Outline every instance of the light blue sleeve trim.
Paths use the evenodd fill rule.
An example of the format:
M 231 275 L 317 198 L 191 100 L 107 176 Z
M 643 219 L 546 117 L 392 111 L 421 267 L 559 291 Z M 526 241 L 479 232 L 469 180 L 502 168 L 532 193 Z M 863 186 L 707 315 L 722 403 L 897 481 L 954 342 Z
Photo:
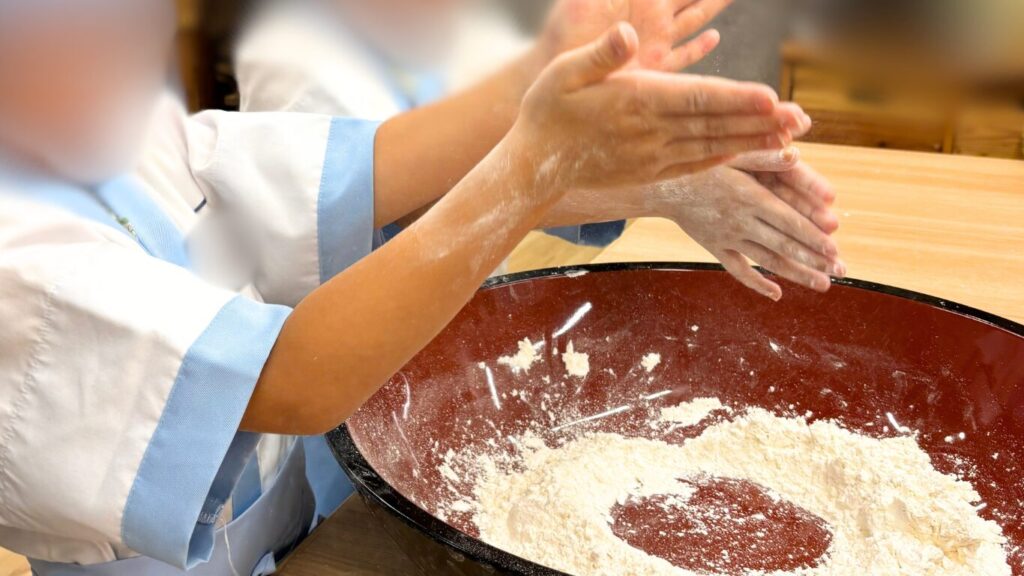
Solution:
M 318 202 L 318 243 L 321 283 L 326 282 L 370 253 L 374 245 L 374 143 L 380 123 L 338 117 L 332 121 L 327 146 Z
M 258 442 L 258 436 L 237 431 L 263 367 L 291 310 L 287 307 L 262 304 L 239 296 L 227 303 L 187 352 L 166 402 L 161 418 L 145 452 L 125 506 L 121 528 L 123 542 L 134 551 L 181 568 L 190 568 L 209 559 L 213 549 L 214 524 Z

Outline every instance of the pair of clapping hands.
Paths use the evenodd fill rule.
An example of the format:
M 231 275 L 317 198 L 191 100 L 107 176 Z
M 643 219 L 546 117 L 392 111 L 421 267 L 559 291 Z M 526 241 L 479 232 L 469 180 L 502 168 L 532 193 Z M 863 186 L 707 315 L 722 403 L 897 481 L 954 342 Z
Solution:
M 617 194 L 641 196 L 651 215 L 670 218 L 713 255 L 743 284 L 776 301 L 783 295 L 779 285 L 750 267 L 748 259 L 783 278 L 824 293 L 831 285 L 830 276 L 841 277 L 847 272 L 831 236 L 839 227 L 831 207 L 836 195 L 826 180 L 801 161 L 791 143 L 811 129 L 811 119 L 795 104 L 782 103 L 768 86 L 676 73 L 704 58 L 719 44 L 719 33 L 711 29 L 686 42 L 731 2 L 727 0 L 562 0 L 556 6 L 540 41 L 558 55 L 527 94 L 520 117 L 507 139 L 534 162 L 545 189 L 564 195 L 557 201 L 571 202 L 575 194 L 600 192 L 610 202 Z

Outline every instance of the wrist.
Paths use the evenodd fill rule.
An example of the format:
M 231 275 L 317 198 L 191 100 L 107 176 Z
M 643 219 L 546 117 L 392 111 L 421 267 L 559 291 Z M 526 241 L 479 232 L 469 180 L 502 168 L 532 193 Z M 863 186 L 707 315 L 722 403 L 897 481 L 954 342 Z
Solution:
M 693 174 L 647 185 L 641 192 L 646 198 L 645 207 L 647 217 L 662 218 L 676 221 L 681 217 L 681 212 L 687 209 L 692 204 L 692 200 L 700 191 L 705 184 L 703 174 Z
M 555 55 L 547 44 L 549 43 L 542 38 L 533 42 L 529 49 L 518 58 L 516 65 L 518 80 L 518 84 L 521 89 L 523 94 L 534 84 L 544 70 L 553 60 Z
M 549 146 L 543 145 L 544 139 L 535 136 L 524 122 L 518 121 L 499 145 L 497 150 L 510 185 L 514 186 L 520 195 L 528 195 L 543 204 L 552 204 L 556 202 L 568 192 L 570 187 L 566 185 L 563 171 L 556 152 Z

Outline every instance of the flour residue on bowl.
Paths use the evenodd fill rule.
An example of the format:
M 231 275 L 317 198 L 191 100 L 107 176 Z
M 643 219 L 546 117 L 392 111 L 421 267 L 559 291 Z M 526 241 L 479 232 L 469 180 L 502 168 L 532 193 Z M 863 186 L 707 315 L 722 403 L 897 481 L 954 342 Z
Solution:
M 652 423 L 652 427 L 657 427 L 664 424 L 670 424 L 670 430 L 698 425 L 719 410 L 728 413 L 732 412 L 731 408 L 722 404 L 718 398 L 698 398 L 691 401 L 674 406 L 663 408 L 657 421 Z
M 640 364 L 643 369 L 649 374 L 653 372 L 662 362 L 662 358 L 660 354 L 652 352 L 643 357 Z
M 576 351 L 574 344 L 571 340 L 562 356 L 562 358 L 568 377 L 585 378 L 589 375 L 590 369 L 589 354 Z
M 831 421 L 808 422 L 804 417 L 783 417 L 759 408 L 735 411 L 712 397 L 664 409 L 658 422 L 671 425 L 711 422 L 701 434 L 680 444 L 606 433 L 585 433 L 551 442 L 532 432 L 508 440 L 517 448 L 511 453 L 499 450 L 446 455 L 444 466 L 460 469 L 459 482 L 472 484 L 472 491 L 448 506 L 450 511 L 470 513 L 484 541 L 527 559 L 572 574 L 593 576 L 735 574 L 859 576 L 919 575 L 950 576 L 1011 576 L 1001 527 L 979 516 L 980 497 L 969 482 L 938 472 L 912 435 L 880 439 L 854 433 Z M 785 570 L 737 571 L 729 554 L 709 560 L 702 570 L 681 567 L 629 544 L 614 529 L 616 509 L 655 498 L 657 505 L 694 513 L 696 487 L 710 481 L 743 482 L 767 494 L 770 500 L 803 511 L 819 521 L 830 538 L 826 550 L 811 561 Z M 718 411 L 729 416 L 712 421 L 707 418 Z M 770 540 L 778 530 L 761 536 Z
M 538 351 L 541 344 L 534 344 L 529 338 L 525 338 L 518 343 L 518 351 L 513 355 L 500 357 L 497 361 L 499 365 L 505 365 L 512 369 L 513 373 L 525 372 L 529 372 L 530 369 L 540 358 Z

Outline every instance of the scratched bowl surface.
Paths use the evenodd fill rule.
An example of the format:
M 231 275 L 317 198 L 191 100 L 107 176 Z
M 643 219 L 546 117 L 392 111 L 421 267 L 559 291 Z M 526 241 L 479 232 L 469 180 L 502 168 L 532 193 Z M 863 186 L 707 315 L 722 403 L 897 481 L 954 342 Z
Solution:
M 740 287 L 726 274 L 713 266 L 648 264 L 602 266 L 537 272 L 503 278 L 485 287 L 445 331 L 381 390 L 348 424 L 330 435 L 335 452 L 365 498 L 445 549 L 449 573 L 561 574 L 479 542 L 471 514 L 444 512 L 443 503 L 451 500 L 450 485 L 439 470 L 448 451 L 472 450 L 489 442 L 512 449 L 506 438 L 540 427 L 549 442 L 587 430 L 681 442 L 702 430 L 682 428 L 668 438 L 648 425 L 662 408 L 701 397 L 716 397 L 732 407 L 760 406 L 780 414 L 813 414 L 810 420 L 835 419 L 852 430 L 876 437 L 894 436 L 906 427 L 920 432 L 919 441 L 937 469 L 970 480 L 988 505 L 979 514 L 1000 524 L 1008 538 L 1013 576 L 1024 576 L 1024 326 L 949 302 L 867 283 L 845 280 L 824 297 L 789 285 L 783 302 L 774 304 Z M 677 534 L 696 519 L 667 519 L 656 501 L 615 509 L 613 529 L 631 544 L 686 568 L 708 570 L 707 560 L 729 550 L 733 563 L 719 573 L 793 568 L 816 563 L 828 546 L 829 532 L 802 510 L 774 502 L 750 487 L 724 481 L 701 486 L 695 498 L 713 508 L 761 514 L 762 524 L 752 528 L 720 519 L 712 530 L 667 539 L 656 536 L 670 528 Z M 581 386 L 560 386 L 566 369 L 558 355 L 570 343 L 590 355 L 591 371 Z M 515 374 L 495 360 L 515 352 L 523 337 L 541 344 L 541 360 L 526 373 Z M 784 554 L 745 554 L 736 545 L 753 530 L 770 536 L 769 547 Z M 663 361 L 650 376 L 638 366 L 638 359 L 650 352 L 660 353 Z M 470 482 L 458 487 L 471 494 Z

